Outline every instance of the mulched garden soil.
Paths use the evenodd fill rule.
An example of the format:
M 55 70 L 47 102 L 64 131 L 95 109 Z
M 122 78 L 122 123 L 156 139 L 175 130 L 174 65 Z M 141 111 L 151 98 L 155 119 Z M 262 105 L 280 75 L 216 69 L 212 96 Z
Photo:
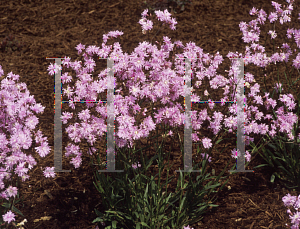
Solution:
M 2 0 L 0 8 L 0 39 L 2 40 L 10 34 L 24 45 L 14 50 L 2 48 L 0 54 L 0 63 L 6 76 L 9 72 L 20 75 L 20 82 L 24 82 L 36 101 L 45 107 L 44 113 L 37 115 L 39 122 L 38 127 L 47 139 L 52 152 L 43 159 L 34 150 L 35 144 L 24 152 L 31 153 L 39 164 L 27 173 L 31 177 L 19 187 L 20 194 L 25 200 L 15 205 L 23 213 L 27 220 L 25 228 L 29 229 L 40 228 L 50 229 L 59 228 L 95 228 L 92 222 L 96 217 L 95 208 L 104 213 L 100 196 L 93 184 L 94 179 L 88 156 L 83 157 L 82 167 L 76 169 L 69 163 L 71 159 L 63 157 L 62 168 L 73 172 L 57 173 L 56 178 L 44 178 L 40 167 L 54 166 L 54 76 L 48 75 L 47 68 L 55 60 L 47 60 L 46 57 L 71 57 L 71 61 L 82 60 L 75 48 L 78 44 L 102 46 L 102 35 L 114 30 L 124 31 L 124 35 L 117 39 L 108 40 L 107 46 L 119 41 L 124 52 L 131 54 L 141 41 L 163 42 L 163 36 L 169 36 L 172 42 L 179 40 L 185 44 L 192 41 L 206 53 L 215 54 L 219 52 L 225 59 L 218 69 L 217 74 L 229 75 L 224 70 L 229 70 L 230 62 L 226 56 L 229 51 L 243 53 L 247 44 L 243 42 L 239 25 L 241 21 L 249 22 L 257 17 L 248 15 L 253 6 L 259 9 L 263 8 L 268 14 L 274 10 L 270 0 L 193 0 L 191 5 L 186 5 L 182 12 L 175 2 L 162 1 L 157 4 L 148 5 L 152 14 L 158 9 L 169 9 L 178 22 L 174 31 L 167 27 L 162 27 L 160 22 L 153 20 L 154 24 L 153 32 L 143 35 L 139 21 L 142 13 L 147 5 L 141 0 L 104 0 L 100 1 L 76 0 L 34 0 L 18 1 Z M 286 228 L 284 224 L 290 222 L 281 198 L 289 192 L 275 180 L 273 184 L 269 182 L 272 171 L 265 168 L 261 168 L 252 173 L 239 173 L 231 175 L 223 190 L 218 191 L 216 203 L 219 207 L 211 209 L 205 214 L 203 219 L 191 226 L 196 229 L 201 228 Z M 225 176 L 235 163 L 230 152 L 236 145 L 235 134 L 228 134 L 229 139 L 218 144 L 211 153 L 212 160 L 207 171 L 214 169 L 217 175 L 221 172 L 230 159 L 230 163 L 225 172 Z M 244 70 L 254 74 L 256 81 L 270 91 L 277 79 L 277 69 L 273 66 L 269 66 L 265 69 L 247 65 Z M 175 176 L 167 191 L 175 191 L 178 175 L 175 171 L 179 168 L 183 169 L 183 161 L 177 134 L 173 139 L 167 138 L 166 150 L 172 146 L 171 161 L 174 165 L 169 173 Z M 287 28 L 298 28 L 299 23 L 297 6 L 300 2 L 296 1 L 292 15 L 292 23 L 276 24 L 277 38 L 275 39 L 276 47 L 287 41 L 285 32 Z M 220 100 L 223 89 L 215 90 L 209 88 L 209 83 L 207 79 L 196 92 L 201 96 L 206 88 L 214 100 Z M 106 61 L 94 58 L 97 64 L 93 78 L 97 79 L 97 74 L 106 67 Z M 259 154 L 255 154 L 247 170 L 264 163 Z M 278 64 L 280 81 L 287 85 L 283 71 L 290 68 L 290 62 L 286 68 L 284 64 Z M 267 31 L 273 28 L 267 19 L 267 29 L 263 25 L 260 44 L 264 45 Z M 214 137 L 205 123 L 199 137 L 206 136 L 210 138 Z M 95 145 L 101 150 L 101 157 L 105 159 L 105 142 L 99 142 Z M 67 145 L 71 141 L 63 130 L 63 155 Z M 268 34 L 266 45 L 266 53 L 272 53 L 273 47 Z M 193 110 L 199 110 L 205 107 L 212 113 L 207 104 L 193 104 Z M 149 174 L 155 175 L 158 171 L 154 163 L 150 168 Z M 196 150 L 193 145 L 193 158 L 197 164 L 201 157 L 196 155 Z M 83 152 L 87 151 L 87 142 L 81 142 L 80 147 Z M 155 152 L 153 147 L 144 153 L 152 157 Z M 62 111 L 73 111 L 67 104 L 63 104 Z M 76 104 L 77 113 L 83 109 L 86 105 Z M 74 116 L 67 125 L 63 124 L 63 129 L 77 120 Z M 255 143 L 262 143 L 261 136 L 255 136 Z M 295 70 L 290 77 L 295 80 L 297 75 Z M 179 128 L 180 136 L 183 140 L 183 128 Z M 225 107 L 216 106 L 218 111 L 224 111 Z M 16 216 L 17 223 L 24 219 L 20 216 Z M 167 179 L 165 170 L 162 175 L 162 180 Z M 297 47 L 293 39 L 292 50 Z M 123 87 L 124 93 L 128 95 L 128 89 Z M 147 103 L 141 108 L 150 108 Z M 160 107 L 161 103 L 155 103 L 156 108 Z M 184 50 L 180 49 L 173 53 L 180 53 Z M 74 70 L 68 69 L 74 77 Z M 177 101 L 183 104 L 183 97 Z M 293 88 L 300 87 L 298 82 Z M 142 138 L 142 145 L 147 142 Z M 91 114 L 97 115 L 94 109 Z M 286 1 L 276 1 L 284 4 Z M 262 77 L 266 73 L 266 80 Z M 294 53 L 291 58 L 296 58 Z M 158 28 L 162 28 L 157 34 Z M 291 191 L 295 196 L 296 192 Z

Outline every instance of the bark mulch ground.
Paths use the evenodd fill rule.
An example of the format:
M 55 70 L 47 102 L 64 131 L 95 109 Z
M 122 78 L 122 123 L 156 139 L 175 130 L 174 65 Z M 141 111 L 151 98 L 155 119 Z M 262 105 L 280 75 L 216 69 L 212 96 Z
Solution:
M 62 57 L 69 56 L 73 62 L 80 57 L 75 48 L 78 44 L 102 46 L 102 35 L 114 30 L 124 31 L 124 35 L 117 39 L 108 41 L 108 46 L 118 41 L 124 51 L 130 54 L 139 43 L 145 40 L 153 43 L 162 41 L 163 36 L 168 36 L 173 41 L 180 40 L 185 44 L 192 41 L 206 53 L 215 54 L 219 52 L 225 59 L 218 70 L 218 74 L 225 74 L 224 69 L 229 70 L 230 61 L 226 56 L 229 51 L 243 53 L 247 44 L 243 43 L 242 36 L 239 26 L 240 21 L 248 22 L 255 18 L 249 15 L 249 11 L 254 6 L 259 9 L 263 8 L 268 14 L 274 10 L 270 0 L 195 0 L 182 11 L 173 3 L 152 5 L 152 15 L 155 9 L 172 9 L 172 15 L 178 22 L 175 32 L 166 27 L 156 34 L 162 24 L 154 19 L 154 28 L 152 33 L 143 35 L 139 20 L 146 4 L 139 0 L 104 0 L 100 1 L 76 0 L 20 0 L 16 1 L 2 0 L 0 8 L 0 39 L 2 40 L 10 34 L 24 45 L 12 51 L 3 49 L 0 52 L 0 63 L 6 75 L 10 72 L 20 75 L 20 82 L 26 83 L 29 91 L 36 101 L 46 107 L 44 113 L 37 116 L 39 120 L 38 127 L 48 139 L 51 153 L 42 159 L 34 150 L 34 144 L 26 153 L 32 153 L 38 165 L 29 172 L 30 179 L 21 184 L 19 191 L 24 201 L 15 205 L 23 213 L 27 220 L 25 228 L 65 228 L 96 228 L 91 222 L 97 217 L 94 208 L 104 212 L 100 196 L 93 184 L 93 174 L 89 164 L 89 158 L 85 156 L 80 169 L 74 169 L 67 158 L 63 157 L 63 169 L 73 171 L 69 173 L 57 173 L 56 178 L 44 178 L 40 167 L 54 166 L 53 154 L 54 140 L 54 77 L 48 74 L 47 69 L 52 60 L 47 60 L 46 57 Z M 266 169 L 258 169 L 253 173 L 243 173 L 231 175 L 224 189 L 218 193 L 217 207 L 206 213 L 201 221 L 192 226 L 196 229 L 201 228 L 284 228 L 289 219 L 281 199 L 288 191 L 276 183 L 269 183 L 271 172 Z M 231 139 L 221 143 L 212 152 L 212 161 L 209 169 L 215 169 L 216 175 L 222 171 L 229 159 L 231 168 L 236 161 L 230 157 L 230 151 L 235 148 L 236 142 L 232 134 Z M 254 74 L 257 82 L 271 90 L 277 76 L 275 67 L 270 66 L 265 69 L 246 65 L 245 70 Z M 172 162 L 176 162 L 170 172 L 179 177 L 175 170 L 184 167 L 180 147 L 176 139 L 167 143 L 168 148 L 172 142 L 174 148 L 171 156 Z M 282 28 L 288 28 L 276 23 L 278 35 L 275 41 L 278 47 L 286 41 Z M 300 1 L 296 1 L 289 28 L 296 28 L 298 10 L 296 6 Z M 253 160 L 246 169 L 250 169 L 265 162 L 256 154 Z M 95 73 L 106 67 L 106 61 L 95 59 L 97 65 Z M 68 136 L 63 130 L 63 156 L 69 140 Z M 273 46 L 268 38 L 266 45 L 266 53 L 272 53 Z M 203 136 L 214 137 L 205 126 L 201 132 Z M 264 44 L 267 28 L 263 27 L 260 44 Z M 217 100 L 221 94 L 210 89 L 209 93 Z M 175 190 L 177 179 L 169 185 L 169 191 Z M 154 164 L 150 169 L 153 176 L 158 171 Z M 80 143 L 81 148 L 85 153 L 87 149 L 86 143 Z M 66 103 L 61 111 L 72 111 Z M 77 103 L 76 112 L 80 111 L 85 107 Z M 105 156 L 104 144 L 99 142 L 98 147 L 103 149 L 103 156 Z M 196 110 L 208 105 L 192 105 Z M 199 162 L 200 157 L 196 157 L 193 151 L 194 162 Z M 280 74 L 281 81 L 286 83 L 284 74 Z M 75 117 L 62 129 L 75 122 Z M 203 95 L 203 88 L 197 91 L 199 95 Z M 262 138 L 255 136 L 255 144 Z M 266 83 L 262 76 L 267 73 Z M 153 151 L 149 150 L 146 154 L 153 155 Z M 18 216 L 17 223 L 24 219 Z M 181 139 L 183 139 L 183 131 L 181 127 Z M 164 180 L 167 174 L 162 174 Z M 292 77 L 297 77 L 296 72 Z M 95 80 L 97 74 L 93 74 Z

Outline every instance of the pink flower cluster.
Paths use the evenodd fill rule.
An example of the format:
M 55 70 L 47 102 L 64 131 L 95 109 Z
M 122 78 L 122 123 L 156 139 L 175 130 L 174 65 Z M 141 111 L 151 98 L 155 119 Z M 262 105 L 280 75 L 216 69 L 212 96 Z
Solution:
M 289 208 L 287 211 L 287 213 L 291 216 L 289 216 L 293 225 L 291 227 L 291 229 L 297 229 L 299 228 L 300 220 L 300 212 L 298 212 L 298 210 L 300 207 L 300 194 L 298 197 L 294 196 L 292 196 L 288 193 L 287 195 L 282 198 L 282 202 L 283 201 L 285 206 L 288 207 L 295 207 L 293 208 L 297 211 L 293 214 Z
M 258 51 L 264 52 L 264 47 L 254 43 L 259 41 L 260 28 L 256 25 L 259 23 L 263 25 L 266 20 L 267 15 L 263 9 L 258 12 L 254 6 L 250 11 L 250 15 L 258 15 L 258 19 L 250 21 L 249 26 L 244 22 L 240 22 L 240 28 L 243 33 L 243 39 L 246 44 L 252 42 L 251 49 L 252 47 L 255 52 Z M 274 63 L 283 61 L 288 62 L 289 57 L 292 52 L 288 44 L 284 43 L 282 47 L 287 52 L 278 53 L 274 53 L 271 57 L 267 58 L 265 54 L 258 53 L 253 56 L 254 64 L 258 64 L 260 59 L 264 59 L 261 62 L 260 67 L 264 67 L 268 65 L 268 64 L 272 62 Z M 292 21 L 289 15 L 293 9 L 293 5 L 294 0 L 286 0 L 289 4 L 284 11 L 281 8 L 281 4 L 275 3 L 277 2 L 272 1 L 272 4 L 275 8 L 276 12 L 271 12 L 268 18 L 271 23 L 275 22 L 279 19 L 281 24 Z M 292 33 L 293 35 L 298 48 L 300 48 L 300 30 L 292 29 L 287 29 L 287 36 L 289 39 L 292 38 Z M 298 69 L 300 69 L 300 52 L 297 56 L 293 61 L 293 66 Z M 277 35 L 275 30 L 270 30 L 269 33 L 271 35 L 271 39 L 275 39 Z M 249 46 L 246 49 L 247 56 L 251 54 Z M 246 64 L 251 61 L 247 59 Z
M 96 63 L 89 56 L 96 54 L 102 58 L 107 58 L 111 52 L 110 58 L 116 58 L 115 73 L 122 81 L 129 80 L 126 85 L 132 95 L 126 97 L 115 95 L 115 104 L 116 120 L 120 125 L 116 134 L 116 143 L 120 149 L 126 145 L 128 140 L 131 146 L 133 141 L 143 137 L 147 137 L 150 131 L 155 129 L 157 124 L 163 122 L 173 127 L 184 124 L 185 115 L 181 113 L 184 109 L 179 103 L 173 103 L 180 95 L 185 96 L 185 92 L 194 89 L 186 87 L 180 75 L 185 75 L 184 59 L 175 59 L 176 72 L 170 69 L 172 63 L 165 60 L 175 45 L 184 48 L 183 54 L 175 54 L 180 58 L 187 57 L 191 58 L 198 57 L 196 66 L 202 70 L 196 72 L 196 87 L 200 86 L 205 76 L 211 79 L 210 84 L 213 89 L 224 87 L 224 96 L 220 101 L 229 101 L 228 97 L 230 86 L 235 90 L 237 79 L 237 66 L 233 65 L 229 72 L 230 80 L 221 75 L 216 75 L 216 69 L 223 59 L 218 53 L 214 56 L 203 53 L 201 49 L 191 42 L 184 47 L 180 41 L 175 41 L 173 45 L 168 37 L 164 37 L 164 44 L 160 50 L 146 42 L 141 43 L 132 55 L 123 54 L 119 42 L 114 43 L 114 49 L 111 53 L 112 46 L 105 46 L 108 36 L 116 37 L 124 33 L 116 31 L 103 36 L 102 50 L 95 46 L 89 46 L 83 55 L 86 62 L 83 70 L 80 61 L 70 62 L 70 58 L 66 58 L 63 62 L 64 66 L 73 68 L 77 73 L 79 80 L 76 84 L 76 89 L 68 87 L 63 93 L 75 102 L 83 98 L 87 100 L 96 100 L 97 94 L 105 90 L 108 82 L 104 78 L 107 73 L 107 68 L 98 75 L 100 81 L 90 83 L 91 79 L 90 75 Z M 297 119 L 294 113 L 284 113 L 284 107 L 280 107 L 277 111 L 278 117 L 277 121 L 272 120 L 271 128 L 263 123 L 259 125 L 256 121 L 273 119 L 271 115 L 265 115 L 255 106 L 249 104 L 245 98 L 246 123 L 245 130 L 248 136 L 251 132 L 258 134 L 268 134 L 274 137 L 277 132 L 277 128 L 291 137 L 291 128 Z M 252 42 L 251 47 L 255 52 L 252 56 L 250 47 L 246 47 L 246 56 L 251 58 L 245 58 L 245 64 L 253 63 L 263 68 L 271 62 L 287 61 L 291 51 L 286 43 L 282 45 L 286 53 L 275 53 L 272 57 L 268 57 L 264 53 L 264 47 L 254 43 L 259 40 L 260 29 L 257 24 L 264 24 L 267 14 L 260 9 L 257 20 L 251 21 L 248 26 L 245 22 L 241 22 L 240 27 L 243 32 L 245 42 Z M 96 135 L 102 136 L 106 129 L 105 123 L 106 113 L 106 107 L 99 104 L 96 109 L 103 119 L 90 116 L 88 109 L 81 112 L 78 116 L 83 122 L 81 126 L 77 123 L 66 128 L 70 138 L 77 144 L 81 138 L 85 138 L 92 146 L 96 139 Z M 231 132 L 237 128 L 237 104 L 229 106 L 229 112 L 233 114 L 229 117 L 217 112 L 213 113 L 214 122 L 208 117 L 206 108 L 199 112 L 198 119 L 196 110 L 191 112 L 192 123 L 190 124 L 195 132 L 191 135 L 194 142 L 200 140 L 196 134 L 205 120 L 210 121 L 210 127 L 215 135 L 222 129 L 222 119 L 225 127 Z M 143 111 L 136 102 L 138 98 L 143 99 L 149 99 L 153 102 L 160 100 L 166 107 L 159 109 L 154 115 L 155 123 L 150 116 L 145 118 L 140 128 L 133 125 L 135 119 L 131 116 Z M 249 98 L 253 97 L 253 102 L 259 105 L 265 105 L 268 110 L 271 105 L 274 110 L 277 102 L 269 97 L 267 92 L 264 97 L 266 101 L 259 95 L 260 87 L 256 82 L 250 89 Z M 75 154 L 76 158 L 72 161 L 76 168 L 80 166 L 82 153 L 76 146 L 68 145 L 67 150 L 67 155 Z M 176 24 L 168 12 L 155 11 L 157 18 L 171 24 L 171 29 Z M 289 95 L 283 95 L 280 99 L 290 110 L 295 107 L 294 98 Z M 144 30 L 152 29 L 152 23 L 146 19 L 148 10 L 145 10 L 142 14 L 141 24 Z M 149 76 L 151 83 L 146 83 L 146 76 L 142 71 L 142 66 L 148 71 L 152 66 L 153 70 Z M 254 76 L 246 72 L 245 80 L 249 85 L 255 81 Z M 210 139 L 204 138 L 202 141 L 204 148 L 211 148 L 212 144 Z M 62 77 L 63 83 L 70 82 L 72 78 L 65 72 Z M 65 125 L 72 114 L 64 112 L 62 119 Z M 227 57 L 231 58 L 242 57 L 242 54 L 236 55 L 230 51 Z M 199 95 L 191 94 L 192 101 L 200 101 Z M 248 145 L 254 139 L 245 135 L 245 143 Z M 76 48 L 80 54 L 85 46 L 80 44 Z M 55 66 L 49 66 L 50 74 L 54 74 Z M 145 57 L 149 57 L 148 53 L 152 53 L 152 59 L 146 62 Z M 232 92 L 230 100 L 236 100 L 236 95 Z M 70 102 L 68 106 L 75 108 L 74 102 Z M 210 110 L 214 107 L 215 103 L 209 103 Z M 257 10 L 253 9 L 250 13 L 257 14 Z M 250 161 L 250 155 L 246 152 L 247 160 Z M 92 108 L 95 104 L 85 104 Z M 195 71 L 195 59 L 192 63 Z M 296 40 L 298 35 L 293 31 Z M 251 120 L 253 112 L 255 120 Z M 269 17 L 271 23 L 275 20 Z M 203 63 L 210 66 L 205 68 Z M 78 95 L 73 97 L 75 91 Z M 121 92 L 121 87 L 116 91 Z M 280 85 L 280 92 L 283 90 Z M 145 116 L 145 109 L 142 114 Z M 93 152 L 97 149 L 92 148 Z M 226 103 L 222 102 L 222 106 Z M 131 110 L 133 114 L 128 111 Z
M 164 12 L 160 11 L 155 11 L 156 15 L 156 18 L 161 21 L 165 23 L 169 24 L 170 28 L 173 30 L 177 29 L 176 28 L 175 26 L 177 23 L 175 19 L 170 17 L 172 15 L 168 12 L 167 8 Z M 141 18 L 139 22 L 142 26 L 142 33 L 145 34 L 145 31 L 150 30 L 151 30 L 153 26 L 153 22 L 150 20 L 146 19 L 146 16 L 150 16 L 147 14 L 148 10 L 149 9 L 147 9 L 143 11 L 142 16 L 142 20 Z
M 18 188 L 10 186 L 7 188 L 5 187 L 7 183 L 3 180 L 11 180 L 12 174 L 16 174 L 21 177 L 23 182 L 29 178 L 27 172 L 37 164 L 34 158 L 30 155 L 25 154 L 22 149 L 26 150 L 30 148 L 32 144 L 32 137 L 35 136 L 35 140 L 38 146 L 34 147 L 41 157 L 45 157 L 50 151 L 50 147 L 48 146 L 47 137 L 43 138 L 41 131 L 34 131 L 38 123 L 38 119 L 32 112 L 41 113 L 45 110 L 41 105 L 36 103 L 34 98 L 30 94 L 25 83 L 14 83 L 21 77 L 10 72 L 1 82 L 1 86 L 0 95 L 1 99 L 0 104 L 1 109 L 0 112 L 0 125 L 1 129 L 0 136 L 0 163 L 5 166 L 0 168 L 0 189 L 6 189 L 0 193 L 0 198 L 9 200 L 17 195 Z M 9 223 L 14 220 L 14 214 L 10 211 L 3 215 L 3 220 Z M 48 167 L 43 170 L 45 177 L 54 177 L 54 167 L 50 168 Z M 5 73 L 0 65 L 0 77 Z M 25 90 L 25 92 L 20 91 Z

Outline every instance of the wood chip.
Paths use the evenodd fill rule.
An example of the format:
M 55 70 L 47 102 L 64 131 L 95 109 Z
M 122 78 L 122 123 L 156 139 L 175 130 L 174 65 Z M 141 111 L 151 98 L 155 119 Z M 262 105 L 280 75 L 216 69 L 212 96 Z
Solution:
M 44 190 L 44 194 L 46 195 L 51 199 L 53 199 L 53 197 L 51 193 L 47 190 Z

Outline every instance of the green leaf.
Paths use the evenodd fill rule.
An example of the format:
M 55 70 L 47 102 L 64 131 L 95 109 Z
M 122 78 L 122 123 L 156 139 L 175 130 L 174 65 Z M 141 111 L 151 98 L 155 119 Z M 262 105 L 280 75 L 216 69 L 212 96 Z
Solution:
M 180 204 L 179 210 L 181 213 L 183 205 L 185 201 L 186 197 L 183 197 L 183 198 Z
M 144 198 L 147 198 L 148 194 L 148 184 L 147 182 L 146 189 L 144 194 Z
M 276 151 L 277 149 L 277 147 L 270 143 L 268 145 Z
M 275 179 L 275 175 L 273 173 L 270 180 L 271 183 L 273 183 Z
M 146 228 L 150 228 L 145 222 L 141 222 L 142 225 L 148 227 Z
M 270 166 L 267 164 L 263 164 L 253 167 L 253 169 L 256 169 L 261 167 Z
M 24 217 L 25 217 L 14 205 L 12 208 L 14 212 L 15 212 Z
M 112 225 L 113 229 L 117 229 L 117 221 L 112 221 Z
M 136 225 L 136 229 L 140 229 L 140 223 L 137 223 Z
M 213 189 L 221 185 L 219 184 L 221 183 L 217 183 L 217 184 L 207 186 L 206 189 Z
M 163 218 L 167 217 L 164 215 L 160 215 L 158 218 L 158 222 L 161 222 Z
M 8 203 L 3 203 L 2 206 L 8 209 L 10 208 L 10 204 Z
M 100 217 L 98 217 L 92 221 L 92 223 L 103 222 L 103 219 Z
M 216 145 L 222 141 L 223 141 L 222 137 L 220 140 L 219 138 L 215 144 L 216 144 Z

